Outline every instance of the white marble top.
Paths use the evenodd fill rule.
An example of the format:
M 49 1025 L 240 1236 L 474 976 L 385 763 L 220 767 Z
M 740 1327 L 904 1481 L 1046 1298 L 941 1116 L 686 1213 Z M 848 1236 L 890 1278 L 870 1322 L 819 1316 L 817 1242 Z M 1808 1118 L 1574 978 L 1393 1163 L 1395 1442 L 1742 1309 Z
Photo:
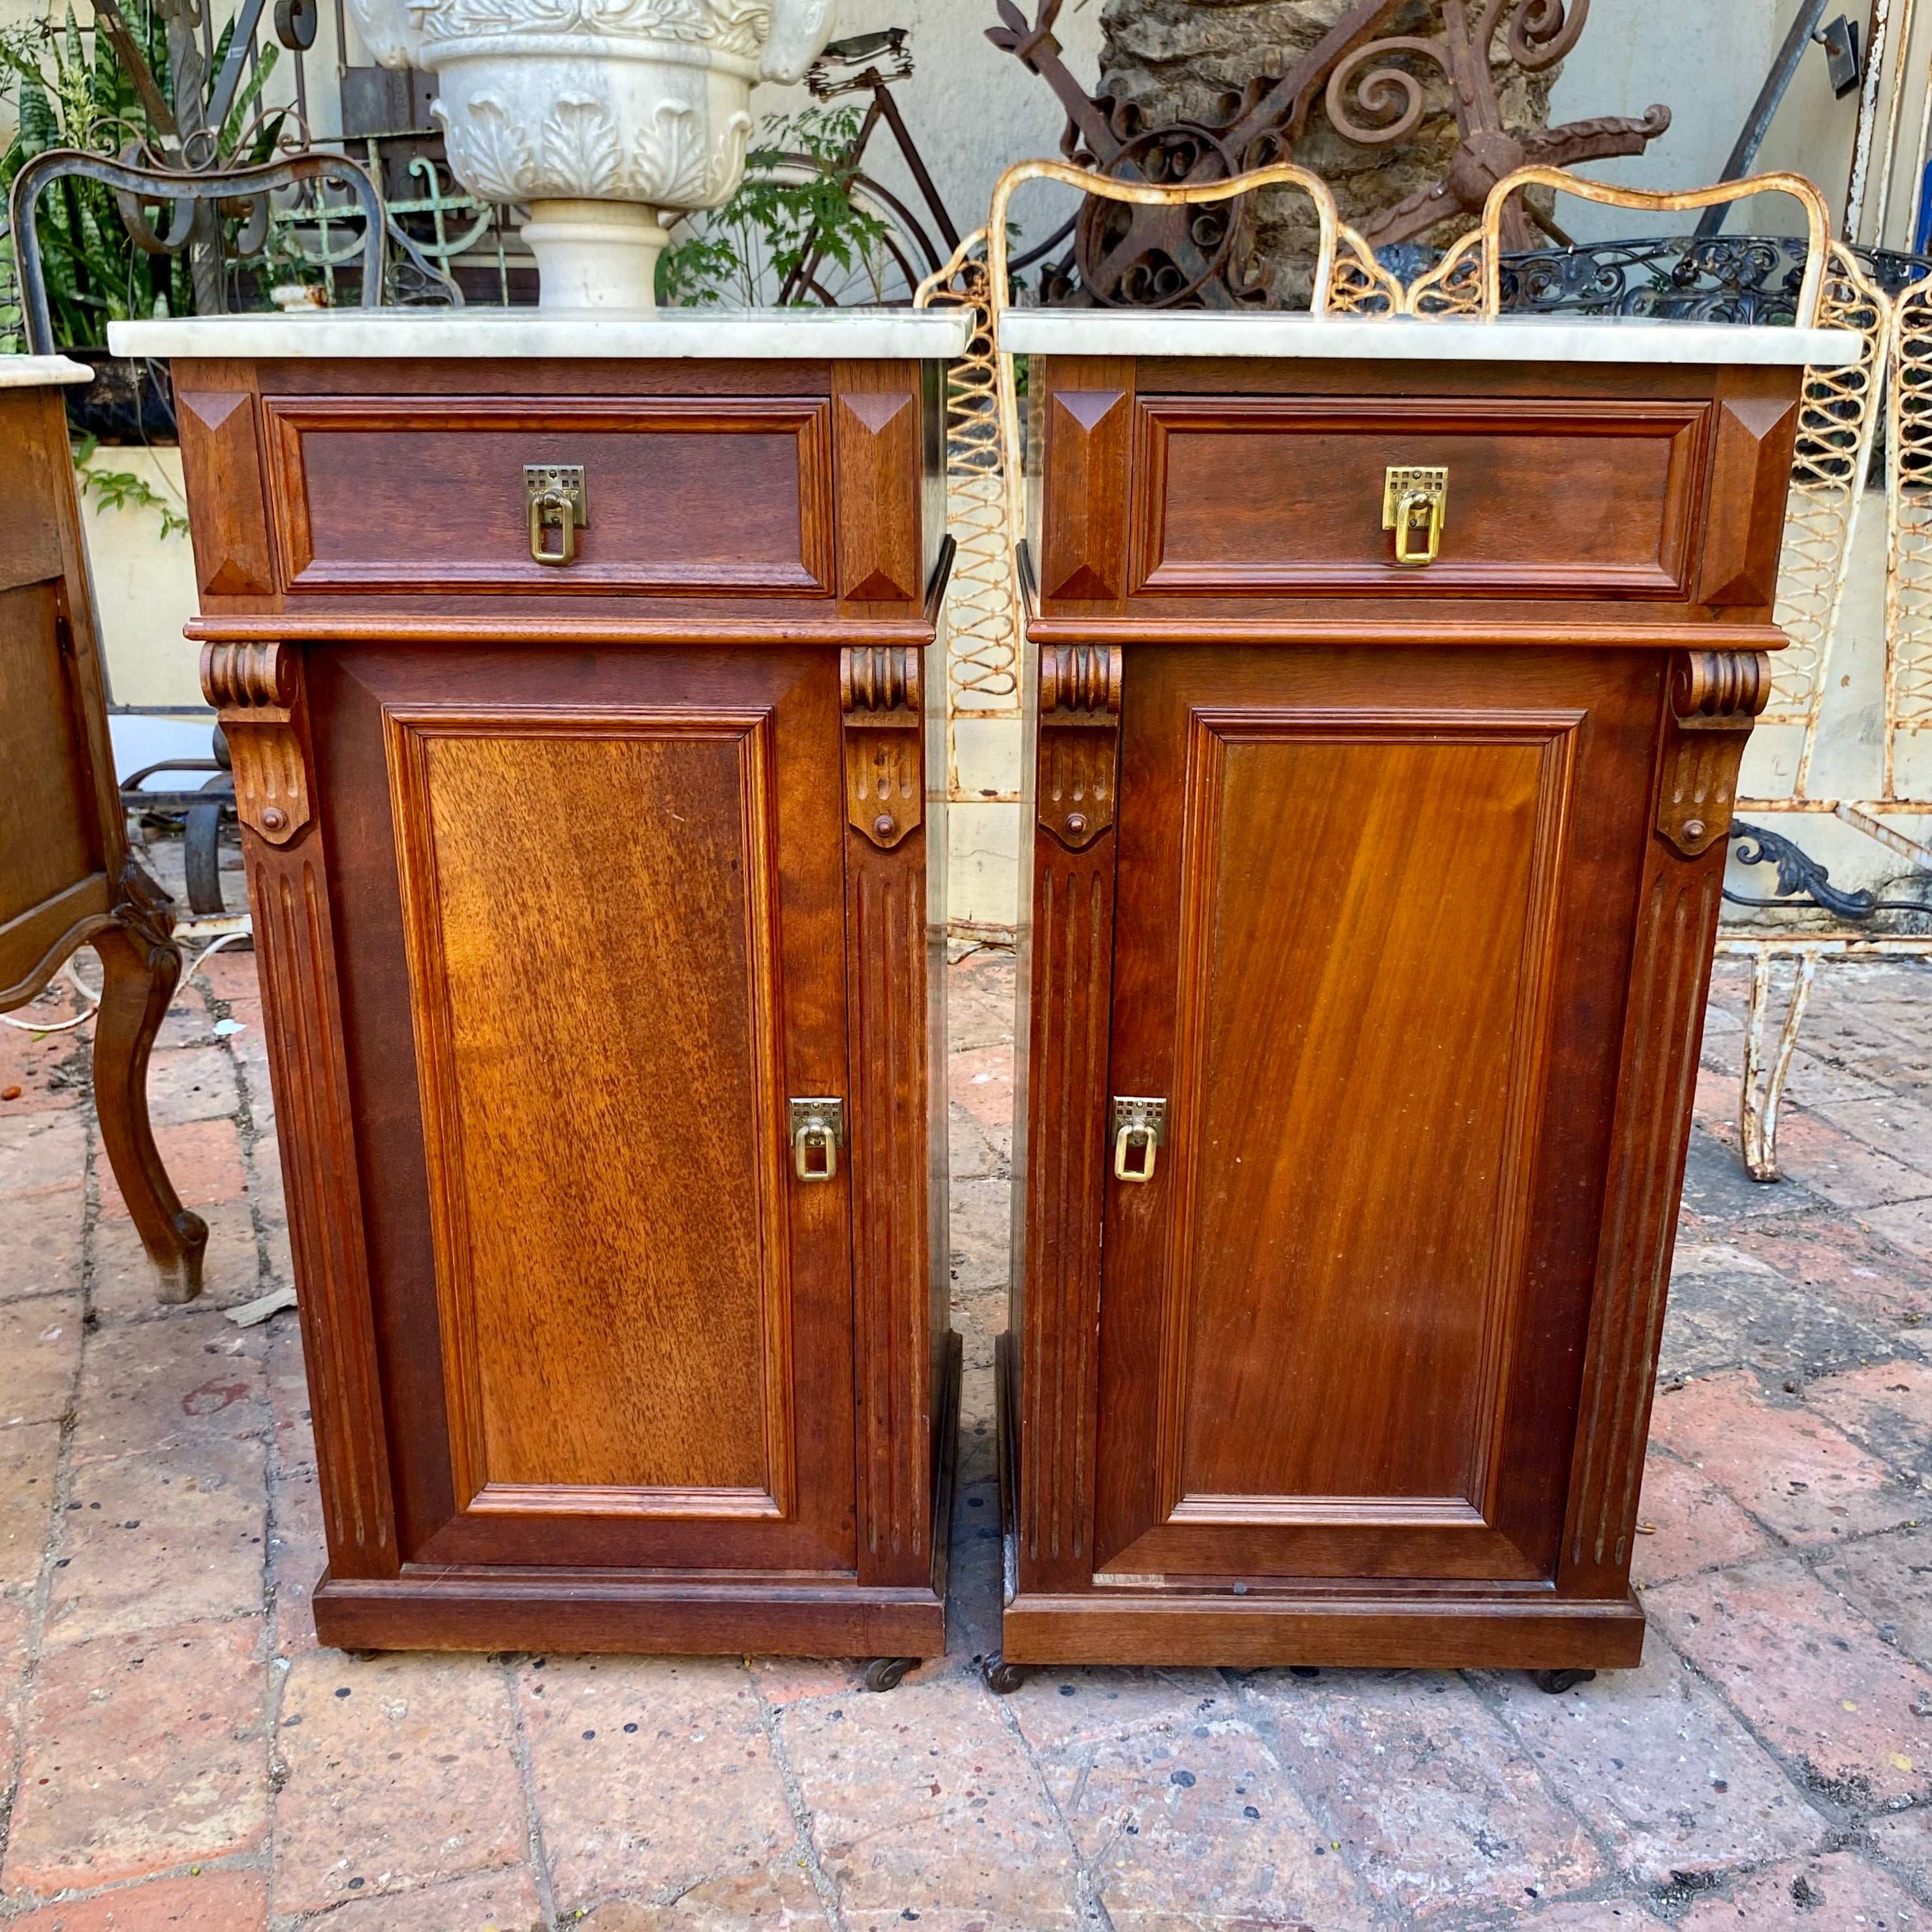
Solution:
M 594 310 L 440 308 L 167 318 L 110 323 L 109 345 L 116 354 L 154 357 L 334 359 L 399 358 L 950 359 L 964 352 L 971 332 L 970 315 L 956 308 L 922 311 L 854 309 Z
M 0 389 L 71 385 L 92 382 L 94 372 L 88 367 L 60 356 L 0 355 Z
M 1000 316 L 1000 346 L 1010 353 L 1192 357 L 1233 356 L 1446 362 L 1845 365 L 1858 361 L 1862 340 L 1852 332 L 1631 318 L 1506 316 L 1498 319 L 1315 317 L 1303 314 L 1012 308 Z

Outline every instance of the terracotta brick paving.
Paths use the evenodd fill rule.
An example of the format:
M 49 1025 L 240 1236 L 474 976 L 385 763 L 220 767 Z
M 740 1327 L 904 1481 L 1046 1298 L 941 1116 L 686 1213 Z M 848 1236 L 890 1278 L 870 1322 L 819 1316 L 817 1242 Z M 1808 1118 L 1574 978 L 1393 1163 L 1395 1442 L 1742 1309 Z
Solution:
M 1240 1932 L 1527 1926 L 1538 1932 L 1932 1930 L 1932 970 L 1908 965 L 1826 965 L 1792 1080 L 1784 1183 L 1754 1186 L 1732 1152 L 1743 979 L 1726 967 L 1715 990 L 1636 1570 L 1653 1615 L 1645 1666 L 1552 1700 L 1509 1673 L 1090 1670 L 1042 1672 L 1004 1701 L 980 1688 L 974 1660 L 996 1641 L 998 1545 L 990 1434 L 992 1342 L 1003 1322 L 1012 1086 L 1010 956 L 980 949 L 953 966 L 953 1272 L 968 1371 L 951 1655 L 884 1698 L 865 1694 L 849 1661 L 346 1655 L 316 1646 L 307 1601 L 322 1559 L 307 1401 L 295 1318 L 238 1331 L 218 1312 L 290 1277 L 254 960 L 221 953 L 182 992 L 154 1058 L 155 1111 L 178 1178 L 213 1227 L 207 1297 L 187 1310 L 158 1310 L 100 1151 L 88 1099 L 86 1034 L 1 1038 L 0 1221 L 0 1925 L 8 1932 L 740 1932 L 740 1928 L 944 1932 Z

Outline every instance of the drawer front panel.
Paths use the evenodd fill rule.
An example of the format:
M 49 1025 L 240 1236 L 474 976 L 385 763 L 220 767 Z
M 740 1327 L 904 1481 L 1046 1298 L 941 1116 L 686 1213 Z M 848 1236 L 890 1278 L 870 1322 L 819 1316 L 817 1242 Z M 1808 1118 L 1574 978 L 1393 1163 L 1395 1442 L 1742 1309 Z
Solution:
M 287 588 L 294 592 L 470 592 L 832 595 L 833 547 L 829 400 L 814 398 L 477 400 L 435 406 L 404 398 L 266 398 L 276 523 Z M 544 565 L 532 558 L 524 477 L 527 464 L 578 465 L 584 471 L 588 520 L 569 565 Z
M 1702 524 L 1709 405 L 1703 401 L 1402 400 L 1175 396 L 1143 398 L 1138 406 L 1133 591 L 1214 596 L 1328 594 L 1604 596 L 1689 599 Z M 1397 566 L 1394 533 L 1384 527 L 1384 485 L 1390 468 L 1447 468 L 1448 508 L 1439 560 L 1421 568 Z

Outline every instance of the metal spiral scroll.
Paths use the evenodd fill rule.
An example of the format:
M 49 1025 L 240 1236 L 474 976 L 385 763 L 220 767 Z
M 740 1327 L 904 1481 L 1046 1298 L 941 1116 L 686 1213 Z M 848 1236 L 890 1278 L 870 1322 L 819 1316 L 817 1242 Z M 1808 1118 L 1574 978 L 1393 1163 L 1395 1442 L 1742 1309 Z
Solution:
M 957 546 L 947 599 L 949 710 L 986 716 L 1017 716 L 1021 706 L 1017 617 L 1006 535 L 1006 475 L 1001 455 L 997 367 L 984 230 L 968 237 L 947 263 L 919 287 L 915 307 L 953 306 L 970 310 L 974 327 L 965 352 L 947 368 L 945 415 L 946 522 Z

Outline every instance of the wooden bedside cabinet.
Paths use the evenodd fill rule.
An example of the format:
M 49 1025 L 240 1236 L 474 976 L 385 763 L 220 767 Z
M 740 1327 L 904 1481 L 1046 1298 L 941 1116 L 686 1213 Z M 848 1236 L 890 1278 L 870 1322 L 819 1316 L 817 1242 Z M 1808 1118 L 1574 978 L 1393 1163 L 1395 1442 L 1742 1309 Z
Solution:
M 322 1640 L 341 1646 L 860 1653 L 894 1661 L 939 1653 L 959 1352 L 949 1328 L 943 1204 L 943 760 L 927 796 L 928 661 L 945 578 L 937 382 L 967 325 L 940 315 L 577 322 L 532 314 L 215 320 L 128 328 L 135 352 L 172 356 L 203 606 L 204 681 L 231 742 L 264 988 L 330 1551 L 315 1610 Z
M 1002 1370 L 1010 1565 L 999 1688 L 1030 1663 L 1516 1666 L 1557 1672 L 1639 1661 L 1644 1625 L 1628 1570 L 1738 761 L 1768 689 L 1772 605 L 1804 361 L 1851 361 L 1858 338 L 1829 332 L 1616 322 L 1410 321 L 1010 310 L 1001 345 L 1028 355 L 1037 600 L 1030 621 L 1035 776 L 1011 1335 Z

